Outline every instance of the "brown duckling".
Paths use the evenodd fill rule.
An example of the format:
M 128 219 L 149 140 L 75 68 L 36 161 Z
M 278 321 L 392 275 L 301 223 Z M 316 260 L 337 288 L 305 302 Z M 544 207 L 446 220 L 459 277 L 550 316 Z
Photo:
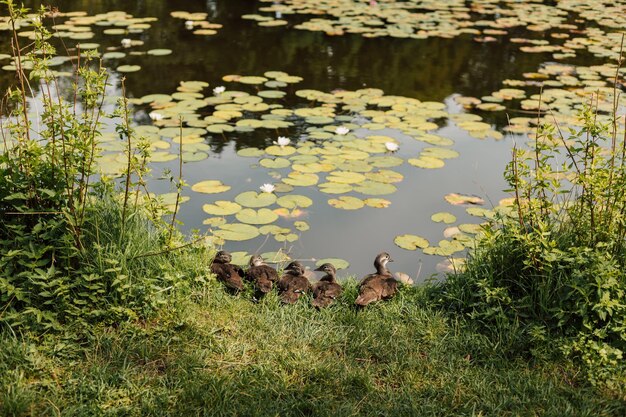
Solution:
M 302 294 L 312 291 L 311 285 L 305 274 L 305 268 L 299 261 L 293 261 L 286 268 L 283 275 L 278 283 L 278 289 L 281 296 L 281 301 L 286 304 L 294 304 Z
M 343 290 L 340 284 L 337 283 L 335 273 L 336 275 L 336 268 L 330 263 L 324 263 L 314 271 L 321 271 L 327 274 L 319 280 L 313 287 L 313 298 L 312 305 L 317 308 L 321 308 L 326 307 L 333 303 L 342 294 Z
M 246 279 L 254 283 L 255 287 L 255 295 L 257 298 L 262 297 L 271 291 L 274 283 L 279 279 L 277 271 L 273 268 L 266 264 L 262 257 L 259 255 L 252 255 L 249 262 L 249 267 L 246 273 Z
M 215 274 L 218 281 L 222 282 L 226 287 L 227 289 L 236 293 L 243 290 L 243 283 L 242 278 L 243 274 L 243 270 L 238 266 L 231 264 L 232 258 L 231 254 L 225 251 L 219 251 L 216 255 L 211 266 L 211 272 Z
M 384 252 L 378 255 L 375 259 L 374 265 L 376 269 L 376 273 L 370 274 L 364 277 L 359 287 L 359 295 L 354 303 L 359 306 L 365 306 L 373 302 L 392 298 L 397 293 L 398 283 L 391 273 L 386 267 L 387 263 L 393 261 L 388 253 Z

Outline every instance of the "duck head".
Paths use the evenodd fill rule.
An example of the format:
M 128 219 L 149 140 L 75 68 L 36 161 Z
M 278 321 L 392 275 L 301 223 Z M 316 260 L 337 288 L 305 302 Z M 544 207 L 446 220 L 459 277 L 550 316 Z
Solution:
M 257 266 L 265 265 L 265 261 L 263 260 L 262 256 L 258 255 L 252 255 L 249 261 L 249 265 L 250 267 Z
M 389 262 L 393 262 L 393 260 L 390 255 L 386 252 L 382 252 L 376 256 L 374 263 L 374 265 L 379 274 L 387 273 L 388 274 L 389 272 L 386 267 L 387 263 Z
M 225 251 L 218 251 L 215 257 L 213 262 L 215 263 L 219 263 L 226 264 L 231 262 L 232 258 L 231 254 Z
M 292 274 L 303 275 L 305 271 L 305 269 L 303 265 L 298 261 L 292 261 L 285 269 L 285 271 Z
M 336 268 L 330 263 L 324 263 L 314 270 L 316 271 L 320 271 L 324 272 L 329 275 L 333 275 L 333 277 L 336 273 Z

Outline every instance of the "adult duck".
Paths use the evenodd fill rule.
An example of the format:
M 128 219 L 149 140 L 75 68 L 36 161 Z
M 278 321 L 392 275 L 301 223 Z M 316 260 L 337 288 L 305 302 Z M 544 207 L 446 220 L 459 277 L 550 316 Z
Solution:
M 326 307 L 333 303 L 337 298 L 341 296 L 343 289 L 340 284 L 337 283 L 336 278 L 336 268 L 330 263 L 324 263 L 314 270 L 317 271 L 325 272 L 325 275 L 313 287 L 313 298 L 312 305 L 318 309 Z
M 299 261 L 292 261 L 284 271 L 284 274 L 278 282 L 278 288 L 281 299 L 282 302 L 286 304 L 294 304 L 301 295 L 311 291 L 311 284 L 305 275 L 305 268 Z
M 368 275 L 364 277 L 359 287 L 359 295 L 355 301 L 356 305 L 363 307 L 373 302 L 392 298 L 397 293 L 398 283 L 386 266 L 388 262 L 393 262 L 389 254 L 384 251 L 376 256 L 374 263 L 377 272 Z
M 255 297 L 259 298 L 264 296 L 271 291 L 274 283 L 278 281 L 279 278 L 276 270 L 265 263 L 264 259 L 259 255 L 252 255 L 249 261 L 249 267 L 246 273 L 246 279 L 254 284 L 255 288 Z
M 243 290 L 243 282 L 242 278 L 243 274 L 243 270 L 238 266 L 231 264 L 232 258 L 231 254 L 225 251 L 218 251 L 211 265 L 211 272 L 216 275 L 217 280 L 223 283 L 226 287 L 229 290 L 236 293 Z

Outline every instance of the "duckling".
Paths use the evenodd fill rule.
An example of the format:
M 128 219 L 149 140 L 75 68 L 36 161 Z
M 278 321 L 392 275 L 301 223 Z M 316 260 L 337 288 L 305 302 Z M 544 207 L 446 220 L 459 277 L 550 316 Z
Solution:
M 255 287 L 256 298 L 262 297 L 271 291 L 273 283 L 277 282 L 279 278 L 276 270 L 265 263 L 264 259 L 259 255 L 252 255 L 249 262 L 249 267 L 246 273 L 246 279 L 254 283 Z
M 236 293 L 243 290 L 243 283 L 242 278 L 243 274 L 243 270 L 239 267 L 230 263 L 232 259 L 231 254 L 225 251 L 218 251 L 211 265 L 211 272 L 215 274 L 218 280 L 224 284 L 228 290 L 230 290 Z
M 322 271 L 326 273 L 326 275 L 320 279 L 320 281 L 313 286 L 313 298 L 312 305 L 317 308 L 327 307 L 331 304 L 342 294 L 343 290 L 340 284 L 337 283 L 335 275 L 336 273 L 336 268 L 330 263 L 324 263 L 314 271 Z
M 302 294 L 306 293 L 311 291 L 311 284 L 304 274 L 305 270 L 304 266 L 298 261 L 292 261 L 287 267 L 284 272 L 285 272 L 278 283 L 278 289 L 281 296 L 281 301 L 286 304 L 294 304 Z
M 374 264 L 377 273 L 370 274 L 364 277 L 359 287 L 359 295 L 355 301 L 355 304 L 362 307 L 376 301 L 389 299 L 393 297 L 397 291 L 398 283 L 391 273 L 386 267 L 387 263 L 393 261 L 388 253 L 382 252 L 376 256 Z

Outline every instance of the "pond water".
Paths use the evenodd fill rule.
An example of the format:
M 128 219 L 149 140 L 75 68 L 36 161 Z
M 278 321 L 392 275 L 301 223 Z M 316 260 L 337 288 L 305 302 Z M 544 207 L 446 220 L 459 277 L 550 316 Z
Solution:
M 577 31 L 599 24 L 592 16 L 577 22 L 581 12 L 564 11 L 558 22 L 549 21 L 544 30 L 530 30 L 524 26 L 508 27 L 488 42 L 480 42 L 476 33 L 463 33 L 448 39 L 437 36 L 420 39 L 388 36 L 369 38 L 356 33 L 331 36 L 322 31 L 298 30 L 295 26 L 316 17 L 308 14 L 289 14 L 259 10 L 273 3 L 245 0 L 169 1 L 104 1 L 70 0 L 54 2 L 61 12 L 84 11 L 91 15 L 120 9 L 136 17 L 157 17 L 143 32 L 118 35 L 104 35 L 101 27 L 95 26 L 91 40 L 63 40 L 68 47 L 78 42 L 98 43 L 102 53 L 109 47 L 119 48 L 122 37 L 144 42 L 123 52 L 169 48 L 173 52 L 165 56 L 138 55 L 104 61 L 111 69 L 112 94 L 120 94 L 120 79 L 124 75 L 128 98 L 139 98 L 152 94 L 173 94 L 182 81 L 204 81 L 210 84 L 201 94 L 210 98 L 213 87 L 226 86 L 226 90 L 253 93 L 274 88 L 223 81 L 224 74 L 260 76 L 269 71 L 281 71 L 303 79 L 299 82 L 275 88 L 286 93 L 285 98 L 266 100 L 289 109 L 318 106 L 299 98 L 296 92 L 307 88 L 328 93 L 342 90 L 381 89 L 388 95 L 446 104 L 443 110 L 453 116 L 467 112 L 455 99 L 461 96 L 484 97 L 504 87 L 503 80 L 518 80 L 555 60 L 554 50 L 526 54 L 515 39 L 550 41 L 560 38 L 551 34 Z M 484 220 L 466 213 L 466 206 L 452 206 L 443 197 L 451 193 L 480 196 L 486 201 L 483 207 L 490 208 L 509 195 L 501 190 L 507 187 L 502 175 L 510 156 L 513 142 L 526 143 L 527 135 L 504 132 L 503 137 L 478 138 L 456 124 L 453 117 L 428 118 L 439 126 L 423 131 L 453 140 L 446 147 L 459 153 L 439 169 L 421 169 L 406 162 L 419 156 L 424 148 L 432 146 L 399 129 L 385 125 L 368 128 L 369 119 L 358 112 L 337 112 L 332 126 L 349 125 L 351 137 L 386 136 L 399 145 L 397 153 L 372 152 L 377 155 L 403 158 L 400 165 L 386 168 L 402 175 L 401 181 L 394 183 L 397 191 L 382 195 L 364 195 L 350 191 L 345 195 L 386 199 L 387 208 L 366 207 L 355 210 L 342 210 L 327 203 L 339 195 L 323 193 L 317 186 L 297 186 L 287 194 L 309 196 L 313 204 L 300 210 L 295 218 L 280 218 L 272 224 L 289 228 L 296 240 L 280 242 L 270 234 L 243 241 L 225 241 L 224 248 L 232 252 L 243 251 L 250 253 L 284 250 L 293 258 L 309 259 L 342 258 L 351 265 L 339 275 L 353 274 L 359 276 L 371 272 L 373 259 L 380 251 L 388 251 L 395 260 L 392 270 L 406 272 L 419 282 L 430 277 L 443 257 L 400 248 L 393 242 L 398 235 L 411 234 L 423 237 L 436 246 L 448 224 L 433 222 L 430 217 L 437 212 L 451 212 L 457 219 L 451 224 L 478 223 Z M 242 192 L 257 191 L 265 183 L 277 184 L 291 172 L 292 167 L 271 169 L 258 165 L 261 157 L 241 157 L 236 152 L 249 147 L 265 149 L 281 136 L 288 137 L 295 146 L 310 140 L 310 124 L 303 118 L 288 118 L 293 127 L 205 134 L 202 141 L 210 146 L 208 159 L 183 164 L 183 177 L 189 185 L 205 180 L 218 180 L 231 187 L 221 194 L 199 194 L 188 188 L 182 194 L 191 198 L 182 205 L 178 218 L 184 222 L 183 230 L 208 231 L 202 206 L 219 200 L 232 201 Z M 185 19 L 171 17 L 171 11 L 207 12 L 206 21 L 222 25 L 213 36 L 197 35 L 185 28 Z M 516 104 L 505 111 L 473 111 L 500 133 L 510 117 L 534 117 Z M 164 193 L 172 191 L 169 181 L 157 179 L 165 168 L 177 172 L 178 162 L 153 162 L 153 178 L 150 183 L 151 192 Z M 559 57 L 561 63 L 578 66 L 605 63 L 607 59 L 585 50 L 572 55 Z M 265 27 L 241 16 L 257 14 L 287 21 L 286 25 Z M 151 125 L 149 105 L 135 105 L 134 124 Z M 0 87 L 13 82 L 14 72 L 0 70 Z M 0 54 L 9 50 L 8 32 L 0 31 Z M 119 73 L 114 70 L 121 65 L 141 65 L 138 72 Z M 527 97 L 539 92 L 539 85 L 526 84 Z M 359 2 L 370 7 L 383 7 L 394 2 Z M 212 105 L 195 111 L 203 117 L 212 115 Z M 301 231 L 294 227 L 296 221 L 305 221 L 310 229 Z M 484 16 L 478 11 L 471 16 L 474 22 Z M 178 153 L 176 142 L 166 151 Z M 234 215 L 228 215 L 227 223 L 237 223 Z M 333 170 L 344 170 L 337 160 Z M 498 17 L 491 13 L 483 15 L 490 19 Z M 613 6 L 624 10 L 622 1 Z M 37 6 L 39 2 L 26 2 L 28 6 Z M 462 6 L 473 2 L 452 2 Z M 569 54 L 564 48 L 556 53 Z

